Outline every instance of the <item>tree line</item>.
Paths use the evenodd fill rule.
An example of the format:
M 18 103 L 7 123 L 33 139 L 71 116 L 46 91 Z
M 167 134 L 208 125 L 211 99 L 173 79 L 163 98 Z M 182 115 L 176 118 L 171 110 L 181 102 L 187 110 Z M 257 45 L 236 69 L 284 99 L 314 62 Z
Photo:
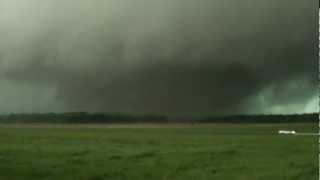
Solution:
M 246 115 L 224 116 L 216 117 L 218 116 L 213 116 L 197 118 L 171 117 L 163 115 L 149 114 L 140 115 L 136 115 L 121 113 L 97 113 L 75 112 L 69 113 L 49 113 L 15 114 L 0 115 L 0 123 L 315 123 L 319 122 L 318 114 L 304 114 L 282 115 Z

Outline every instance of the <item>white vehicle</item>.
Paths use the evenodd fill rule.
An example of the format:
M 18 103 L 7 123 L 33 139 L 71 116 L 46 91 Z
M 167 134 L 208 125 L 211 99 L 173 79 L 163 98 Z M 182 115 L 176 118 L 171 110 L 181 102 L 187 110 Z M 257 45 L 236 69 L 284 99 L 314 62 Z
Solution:
M 296 134 L 296 131 L 280 130 L 279 131 L 278 133 L 281 134 Z

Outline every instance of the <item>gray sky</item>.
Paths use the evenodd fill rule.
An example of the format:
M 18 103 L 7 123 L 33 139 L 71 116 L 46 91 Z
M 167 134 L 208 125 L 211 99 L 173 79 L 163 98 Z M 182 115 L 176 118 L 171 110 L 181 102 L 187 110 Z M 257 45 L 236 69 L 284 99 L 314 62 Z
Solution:
M 172 114 L 197 114 L 292 113 L 313 112 L 318 110 L 317 80 L 318 72 L 317 46 L 318 2 L 297 0 L 240 0 L 166 0 L 160 1 L 148 0 L 0 0 L 0 112 L 62 112 L 67 111 L 140 112 Z

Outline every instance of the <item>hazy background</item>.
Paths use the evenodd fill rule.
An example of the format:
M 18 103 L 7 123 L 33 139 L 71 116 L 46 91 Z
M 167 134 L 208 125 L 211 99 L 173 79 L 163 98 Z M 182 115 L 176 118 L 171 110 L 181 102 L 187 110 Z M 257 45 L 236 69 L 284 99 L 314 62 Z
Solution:
M 287 0 L 152 0 L 5 0 L 0 0 L 0 113 L 17 112 L 62 112 L 69 111 L 138 112 L 161 113 L 173 115 L 184 114 L 194 114 L 299 113 L 318 111 L 318 92 L 317 88 L 318 66 L 318 1 Z

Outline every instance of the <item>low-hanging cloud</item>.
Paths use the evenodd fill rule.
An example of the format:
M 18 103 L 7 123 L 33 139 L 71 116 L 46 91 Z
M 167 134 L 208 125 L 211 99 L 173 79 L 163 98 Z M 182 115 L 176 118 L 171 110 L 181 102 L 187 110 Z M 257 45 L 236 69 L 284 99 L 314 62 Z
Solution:
M 281 107 L 292 113 L 300 111 L 317 95 L 317 22 L 317 3 L 312 1 L 290 0 L 266 0 L 257 2 L 253 0 L 217 0 L 213 1 L 201 0 L 166 0 L 162 1 L 138 0 L 134 1 L 128 0 L 69 0 L 65 1 L 47 0 L 31 0 L 27 1 L 11 0 L 0 0 L 0 87 L 7 87 L 0 90 L 0 100 L 10 101 L 6 107 L 0 111 L 59 111 L 148 112 L 170 114 L 209 113 L 221 114 L 240 113 L 265 113 Z M 28 100 L 31 108 L 26 108 Z

